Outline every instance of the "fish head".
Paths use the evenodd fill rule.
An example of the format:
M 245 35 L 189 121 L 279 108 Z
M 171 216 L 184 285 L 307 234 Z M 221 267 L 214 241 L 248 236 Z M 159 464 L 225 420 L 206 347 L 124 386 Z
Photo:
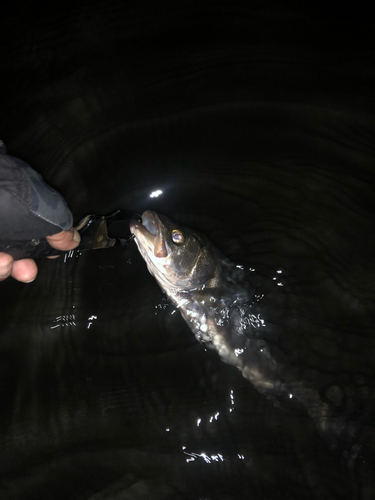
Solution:
M 130 230 L 135 237 L 135 241 L 141 254 L 147 265 L 149 272 L 155 277 L 159 284 L 167 293 L 171 291 L 187 291 L 199 288 L 210 283 L 215 278 L 216 270 L 216 264 L 210 249 L 211 245 L 208 239 L 198 232 L 185 227 L 165 216 L 147 209 L 142 215 L 142 222 L 135 220 L 130 221 Z

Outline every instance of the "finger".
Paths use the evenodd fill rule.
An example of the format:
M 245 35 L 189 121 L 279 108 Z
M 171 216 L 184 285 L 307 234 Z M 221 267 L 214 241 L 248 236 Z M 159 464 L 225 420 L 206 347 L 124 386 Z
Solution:
M 12 277 L 21 282 L 28 283 L 34 281 L 37 275 L 38 271 L 37 265 L 36 265 L 34 260 L 30 259 L 22 259 L 13 263 L 13 267 L 11 273 Z
M 72 250 L 77 247 L 80 241 L 80 235 L 75 228 L 72 228 L 68 231 L 61 231 L 61 232 L 51 236 L 47 236 L 46 238 L 49 244 L 53 247 L 59 250 Z
M 0 252 L 0 281 L 4 280 L 8 277 L 10 276 L 12 270 L 13 262 L 13 257 L 10 255 L 6 253 Z

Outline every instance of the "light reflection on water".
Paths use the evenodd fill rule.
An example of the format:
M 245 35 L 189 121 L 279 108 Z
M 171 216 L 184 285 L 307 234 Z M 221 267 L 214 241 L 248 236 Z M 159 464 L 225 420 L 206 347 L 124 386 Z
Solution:
M 61 327 L 63 328 L 66 327 L 76 327 L 77 325 L 76 320 L 77 322 L 76 314 L 68 314 L 66 315 L 60 315 L 56 317 L 56 318 L 52 320 L 53 326 L 50 327 L 51 330 L 54 329 Z M 87 324 L 87 329 L 89 329 L 93 323 L 93 321 L 98 319 L 98 315 L 90 315 L 87 319 L 88 323 Z
M 218 453 L 209 455 L 204 452 L 198 453 L 192 451 L 188 452 L 186 446 L 182 446 L 183 453 L 189 457 L 186 460 L 187 463 L 193 462 L 197 459 L 201 459 L 204 461 L 201 463 L 211 464 L 215 462 L 224 462 L 227 458 L 222 453 Z M 245 458 L 244 454 L 237 453 L 237 456 L 239 460 L 244 460 Z M 234 457 L 230 457 L 231 459 Z
M 57 317 L 52 321 L 55 324 L 49 328 L 54 329 L 60 327 L 73 326 L 77 326 L 75 322 L 76 318 L 74 314 L 70 314 L 66 315 L 62 315 Z

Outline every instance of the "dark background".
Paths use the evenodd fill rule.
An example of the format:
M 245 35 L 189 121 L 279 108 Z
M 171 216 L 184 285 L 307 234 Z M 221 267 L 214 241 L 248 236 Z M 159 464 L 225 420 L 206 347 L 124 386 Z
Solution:
M 134 244 L 126 248 L 84 253 L 56 261 L 40 260 L 38 280 L 28 286 L 9 279 L 0 284 L 0 498 L 8 500 L 57 499 L 372 499 L 374 495 L 374 298 L 374 115 L 373 20 L 358 4 L 336 10 L 282 2 L 220 1 L 140 2 L 108 0 L 43 4 L 35 1 L 13 3 L 1 8 L 0 135 L 10 153 L 26 161 L 65 197 L 77 221 L 88 213 L 107 214 L 117 208 L 136 210 L 154 209 L 204 232 L 232 261 L 252 269 L 254 287 L 267 292 L 262 315 L 282 331 L 280 343 L 288 364 L 306 386 L 313 387 L 336 404 L 337 417 L 323 434 L 298 401 L 267 399 L 213 351 L 201 346 L 150 276 Z M 149 198 L 156 188 L 164 192 L 159 198 Z

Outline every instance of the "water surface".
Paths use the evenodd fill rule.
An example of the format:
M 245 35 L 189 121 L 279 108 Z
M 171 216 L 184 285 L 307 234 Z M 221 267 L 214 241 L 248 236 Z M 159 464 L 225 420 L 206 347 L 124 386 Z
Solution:
M 8 52 L 3 56 L 0 133 L 11 153 L 27 161 L 67 198 L 76 220 L 89 213 L 109 213 L 118 207 L 138 211 L 152 208 L 204 233 L 234 262 L 242 266 L 258 293 L 265 295 L 259 305 L 266 321 L 275 325 L 286 369 L 306 387 L 313 387 L 335 411 L 325 422 L 325 433 L 297 398 L 263 396 L 233 367 L 222 362 L 214 351 L 199 343 L 148 272 L 135 246 L 78 254 L 56 261 L 41 260 L 37 280 L 28 286 L 9 281 L 1 283 L 0 378 L 2 401 L 0 431 L 0 498 L 10 499 L 250 499 L 371 499 L 374 494 L 374 289 L 374 154 L 373 71 L 366 46 L 366 23 L 361 39 L 347 40 L 345 27 L 357 34 L 356 19 L 342 19 L 329 29 L 318 12 L 282 11 L 276 5 L 263 8 L 242 3 L 199 6 L 190 4 L 157 8 L 147 1 L 143 6 L 99 2 L 85 6 L 66 5 L 42 12 L 25 4 L 22 12 L 6 14 L 18 36 L 7 37 Z

